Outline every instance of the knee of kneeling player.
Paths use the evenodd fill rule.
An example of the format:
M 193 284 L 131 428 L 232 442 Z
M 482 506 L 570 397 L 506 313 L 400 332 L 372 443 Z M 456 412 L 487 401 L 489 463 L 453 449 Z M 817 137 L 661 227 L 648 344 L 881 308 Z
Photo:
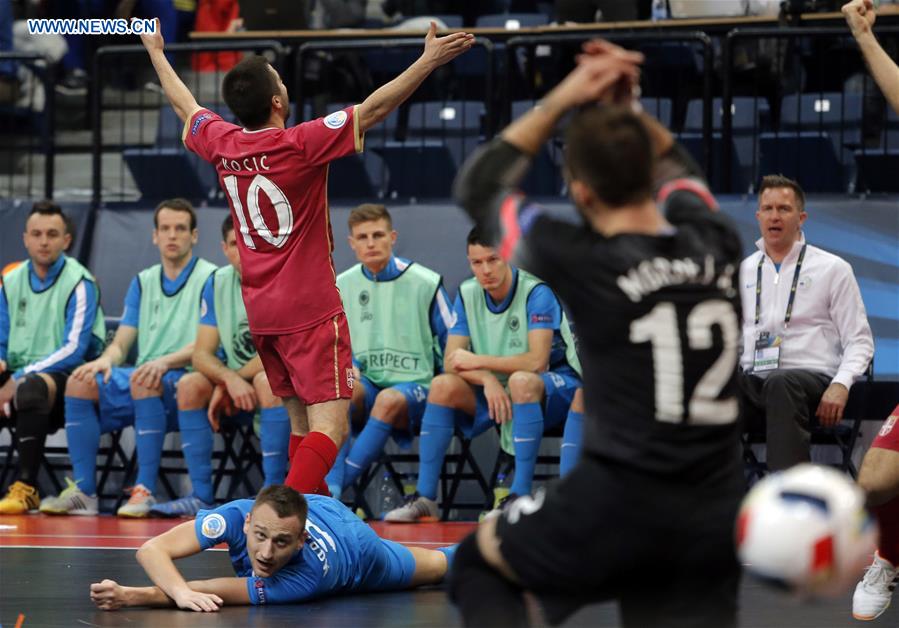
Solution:
M 46 382 L 41 376 L 34 374 L 25 375 L 24 381 L 18 385 L 15 396 L 15 405 L 18 412 L 20 413 L 41 412 L 39 413 L 48 412 L 50 408 L 49 388 Z
M 453 601 L 457 601 L 463 587 L 467 582 L 471 582 L 471 574 L 493 569 L 485 560 L 478 546 L 476 534 L 471 534 L 460 543 L 455 553 L 449 573 L 447 577 L 450 597 Z

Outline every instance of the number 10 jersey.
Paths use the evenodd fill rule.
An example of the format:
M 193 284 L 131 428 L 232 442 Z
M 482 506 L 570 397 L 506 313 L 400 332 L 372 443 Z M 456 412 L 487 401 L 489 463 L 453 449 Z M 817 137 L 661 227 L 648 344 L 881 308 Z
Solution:
M 340 313 L 342 309 L 332 258 L 333 242 L 327 197 L 328 164 L 332 160 L 362 151 L 363 139 L 358 123 L 355 105 L 320 118 L 287 129 L 271 128 L 249 131 L 226 121 L 210 110 L 200 109 L 187 120 L 182 138 L 186 147 L 214 165 L 232 212 L 241 262 L 242 290 L 251 332 L 260 335 L 284 334 L 308 329 Z

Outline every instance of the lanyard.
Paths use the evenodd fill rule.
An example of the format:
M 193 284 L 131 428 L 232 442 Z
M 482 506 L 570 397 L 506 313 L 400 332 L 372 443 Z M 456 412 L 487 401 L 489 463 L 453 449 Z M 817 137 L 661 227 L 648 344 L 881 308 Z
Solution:
M 801 248 L 795 269 L 785 315 L 784 326 L 786 328 L 790 321 L 801 268 L 806 250 L 805 243 Z M 755 315 L 755 325 L 758 326 L 760 320 L 761 300 L 762 274 L 762 268 L 765 256 L 764 252 L 760 257 L 757 268 L 756 302 Z

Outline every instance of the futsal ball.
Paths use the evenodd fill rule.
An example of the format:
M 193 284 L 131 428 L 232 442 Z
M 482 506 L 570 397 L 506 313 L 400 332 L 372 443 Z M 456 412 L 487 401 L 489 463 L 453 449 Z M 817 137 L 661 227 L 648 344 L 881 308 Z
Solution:
M 869 563 L 878 538 L 877 524 L 864 507 L 865 498 L 863 492 L 843 474 L 831 468 L 809 464 L 802 464 L 784 471 L 769 475 L 755 485 L 744 499 L 737 519 L 736 540 L 739 557 L 749 573 L 772 584 L 810 596 L 825 595 L 840 595 L 860 577 L 863 566 Z

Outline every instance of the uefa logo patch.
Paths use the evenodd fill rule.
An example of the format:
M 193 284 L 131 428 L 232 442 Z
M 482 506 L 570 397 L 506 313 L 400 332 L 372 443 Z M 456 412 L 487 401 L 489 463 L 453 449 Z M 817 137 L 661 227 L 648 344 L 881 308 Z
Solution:
M 226 532 L 226 522 L 223 516 L 214 512 L 204 518 L 201 527 L 201 531 L 204 536 L 210 539 L 218 539 Z
M 341 110 L 330 114 L 324 118 L 323 122 L 326 127 L 335 130 L 342 128 L 345 124 L 348 118 L 347 111 Z
M 266 604 L 266 598 L 265 581 L 262 579 L 257 577 L 254 582 L 254 585 L 257 595 L 260 606 Z

